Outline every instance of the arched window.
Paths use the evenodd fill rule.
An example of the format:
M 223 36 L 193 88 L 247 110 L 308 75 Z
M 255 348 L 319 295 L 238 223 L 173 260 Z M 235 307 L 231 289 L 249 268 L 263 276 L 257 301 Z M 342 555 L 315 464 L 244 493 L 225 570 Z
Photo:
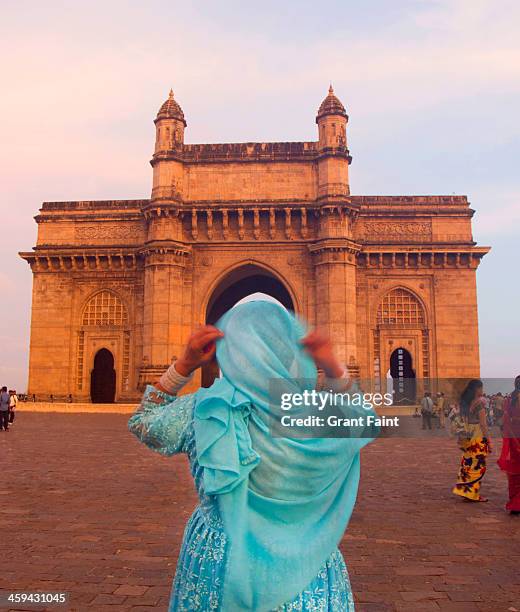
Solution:
M 106 290 L 102 290 L 94 295 L 87 303 L 83 311 L 82 322 L 82 326 L 103 326 L 126 325 L 128 321 L 126 309 L 118 296 L 110 291 Z
M 418 298 L 411 292 L 405 289 L 400 288 L 396 288 L 387 293 L 382 300 L 379 306 L 377 314 L 377 323 L 385 325 L 408 326 L 424 326 L 425 320 L 424 310 Z

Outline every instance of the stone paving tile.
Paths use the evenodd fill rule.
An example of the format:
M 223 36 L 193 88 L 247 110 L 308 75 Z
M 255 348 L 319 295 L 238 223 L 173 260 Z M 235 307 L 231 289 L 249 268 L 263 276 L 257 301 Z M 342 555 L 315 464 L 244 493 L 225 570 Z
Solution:
M 23 412 L 9 434 L 0 433 L 0 452 L 5 476 L 0 493 L 0 529 L 4 536 L 0 552 L 0 589 L 62 591 L 71 594 L 67 610 L 120 611 L 166 610 L 185 523 L 197 501 L 184 457 L 168 458 L 152 453 L 137 443 L 126 429 L 127 414 L 52 414 Z M 495 465 L 496 454 L 491 458 L 483 489 L 491 501 L 487 504 L 466 504 L 450 495 L 460 456 L 453 440 L 438 437 L 430 440 L 381 439 L 363 451 L 359 500 L 341 547 L 347 562 L 359 612 L 520 612 L 520 517 L 511 517 L 502 509 L 506 500 L 506 481 Z

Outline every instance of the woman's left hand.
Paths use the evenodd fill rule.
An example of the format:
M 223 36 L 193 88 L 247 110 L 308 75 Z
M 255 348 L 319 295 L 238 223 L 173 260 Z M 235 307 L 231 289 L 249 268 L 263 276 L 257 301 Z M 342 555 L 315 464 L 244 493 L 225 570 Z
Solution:
M 321 330 L 313 330 L 304 337 L 301 342 L 304 347 L 313 359 L 317 367 L 324 370 L 325 375 L 330 378 L 339 378 L 343 375 L 344 371 L 336 356 L 335 356 L 329 336 Z

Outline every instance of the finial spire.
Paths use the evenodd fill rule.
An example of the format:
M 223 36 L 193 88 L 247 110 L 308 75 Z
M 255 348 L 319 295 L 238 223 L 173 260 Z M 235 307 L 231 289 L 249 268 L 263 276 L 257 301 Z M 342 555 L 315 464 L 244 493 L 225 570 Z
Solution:
M 333 87 L 331 82 L 330 84 L 329 87 L 329 95 L 333 95 L 334 93 Z
M 170 89 L 169 94 L 169 99 L 172 100 L 174 99 L 174 94 L 173 89 Z

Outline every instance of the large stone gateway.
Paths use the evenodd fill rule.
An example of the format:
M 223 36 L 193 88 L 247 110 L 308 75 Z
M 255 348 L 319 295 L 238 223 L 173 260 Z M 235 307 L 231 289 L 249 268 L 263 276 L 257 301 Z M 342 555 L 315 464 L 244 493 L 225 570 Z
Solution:
M 310 142 L 184 144 L 185 117 L 172 92 L 157 114 L 152 191 L 150 200 L 45 202 L 37 215 L 38 237 L 34 251 L 21 253 L 33 271 L 33 294 L 28 392 L 42 398 L 71 396 L 78 401 L 134 401 L 145 384 L 155 380 L 179 353 L 193 326 L 206 321 L 213 322 L 239 299 L 260 290 L 330 332 L 342 360 L 361 378 L 373 380 L 374 389 L 385 388 L 387 377 L 406 378 L 402 397 L 421 393 L 423 379 L 477 376 L 479 372 L 476 269 L 487 248 L 474 245 L 471 224 L 473 212 L 465 196 L 354 196 L 350 194 L 349 175 L 350 156 L 346 136 L 348 115 L 331 87 L 317 114 L 318 140 Z

